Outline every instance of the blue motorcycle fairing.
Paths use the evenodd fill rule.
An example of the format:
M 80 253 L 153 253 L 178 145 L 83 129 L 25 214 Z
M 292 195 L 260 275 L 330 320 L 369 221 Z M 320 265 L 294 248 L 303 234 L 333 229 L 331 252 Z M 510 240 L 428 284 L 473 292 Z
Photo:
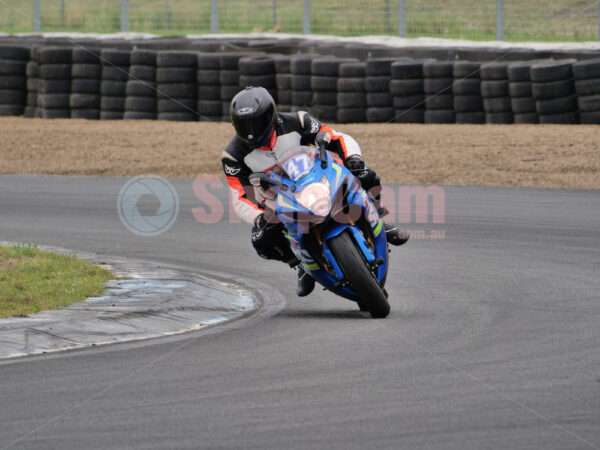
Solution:
M 324 250 L 329 251 L 328 241 L 333 238 L 341 234 L 344 230 L 348 229 L 352 235 L 354 240 L 358 245 L 363 254 L 366 258 L 369 263 L 373 262 L 375 260 L 375 256 L 372 251 L 369 245 L 366 241 L 361 231 L 355 226 L 349 226 L 345 224 L 338 224 L 333 226 L 333 228 L 327 232 L 327 234 L 324 239 Z
M 356 301 L 359 297 L 353 290 L 340 286 L 339 282 L 344 280 L 344 276 L 327 243 L 328 240 L 348 230 L 367 262 L 372 262 L 380 256 L 384 262 L 377 268 L 377 279 L 382 286 L 385 281 L 388 260 L 387 245 L 383 224 L 373 204 L 352 173 L 334 161 L 329 154 L 326 154 L 328 166 L 323 170 L 318 159 L 308 174 L 295 182 L 291 180 L 269 172 L 270 178 L 286 186 L 286 190 L 279 189 L 276 199 L 276 213 L 286 230 L 286 235 L 294 252 L 307 272 L 327 289 L 345 298 Z M 293 195 L 300 192 L 308 185 L 320 182 L 325 176 L 330 187 L 332 211 L 335 205 L 334 200 L 345 181 L 346 187 L 347 207 L 359 208 L 371 227 L 375 238 L 373 249 L 359 228 L 352 220 L 347 220 L 348 223 L 333 222 L 323 238 L 322 250 L 329 265 L 330 272 L 319 264 L 317 259 L 310 254 L 302 242 L 311 222 L 321 223 L 325 218 L 316 216 L 313 212 L 302 206 Z

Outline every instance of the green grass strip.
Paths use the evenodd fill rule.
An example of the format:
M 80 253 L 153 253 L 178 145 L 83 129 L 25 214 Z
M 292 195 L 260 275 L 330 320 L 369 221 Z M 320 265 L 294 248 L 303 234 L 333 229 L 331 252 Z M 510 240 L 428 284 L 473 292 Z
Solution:
M 114 278 L 110 271 L 99 267 L 90 262 L 81 260 L 74 255 L 61 255 L 39 249 L 34 246 L 22 244 L 11 246 L 0 246 L 0 319 L 15 316 L 26 316 L 39 311 L 54 309 L 80 301 L 88 297 L 101 295 L 104 291 L 104 283 Z
M 599 6 L 597 0 L 504 0 L 505 41 L 542 41 L 553 42 L 598 40 L 598 20 Z M 432 37 L 480 40 L 494 40 L 496 36 L 496 0 L 406 0 L 406 29 L 408 37 Z M 311 28 L 313 33 L 344 36 L 379 35 L 398 35 L 398 2 L 394 0 L 311 0 Z M 211 27 L 211 0 L 128 0 L 129 31 L 170 35 L 210 33 Z M 300 0 L 259 1 L 255 0 L 218 0 L 219 33 L 246 33 L 256 31 L 277 31 L 287 33 L 303 33 L 304 2 Z M 59 31 L 112 33 L 121 30 L 121 2 L 116 0 L 80 0 L 74 1 L 42 0 L 41 5 L 41 31 Z M 9 33 L 33 31 L 33 2 L 22 0 L 1 0 L 0 5 L 0 31 Z

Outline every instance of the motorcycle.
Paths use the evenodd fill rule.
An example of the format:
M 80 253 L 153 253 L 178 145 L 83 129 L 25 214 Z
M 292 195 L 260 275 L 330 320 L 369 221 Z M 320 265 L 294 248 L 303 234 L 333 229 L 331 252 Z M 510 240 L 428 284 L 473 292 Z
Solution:
M 388 245 L 383 223 L 372 200 L 362 188 L 358 179 L 322 147 L 318 149 L 306 145 L 275 152 L 277 163 L 271 170 L 250 174 L 250 183 L 267 191 L 274 202 L 273 212 L 284 227 L 286 237 L 299 263 L 305 271 L 327 290 L 357 303 L 361 311 L 368 311 L 373 318 L 385 318 L 389 313 L 388 292 L 384 289 L 388 268 Z

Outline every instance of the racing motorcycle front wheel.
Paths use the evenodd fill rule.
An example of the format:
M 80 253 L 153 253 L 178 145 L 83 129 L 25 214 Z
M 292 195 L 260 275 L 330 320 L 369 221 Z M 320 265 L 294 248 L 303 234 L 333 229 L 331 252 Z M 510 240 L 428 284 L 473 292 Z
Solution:
M 373 318 L 383 318 L 387 317 L 390 311 L 390 307 L 383 289 L 379 284 L 373 273 L 371 273 L 367 264 L 353 240 L 346 231 L 328 241 L 330 248 L 347 280 L 355 292 L 359 295 L 361 308 L 367 309 Z

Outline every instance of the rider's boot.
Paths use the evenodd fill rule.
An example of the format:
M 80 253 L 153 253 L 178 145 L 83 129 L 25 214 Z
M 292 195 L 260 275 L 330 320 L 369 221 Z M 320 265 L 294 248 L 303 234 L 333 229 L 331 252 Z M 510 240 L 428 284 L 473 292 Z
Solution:
M 315 286 L 315 280 L 311 276 L 306 273 L 301 266 L 298 271 L 298 279 L 296 292 L 297 296 L 302 297 L 309 295 L 313 290 Z
M 404 244 L 409 240 L 410 236 L 407 232 L 399 229 L 393 224 L 384 223 L 384 227 L 386 234 L 387 242 L 392 245 L 396 246 L 400 246 Z

